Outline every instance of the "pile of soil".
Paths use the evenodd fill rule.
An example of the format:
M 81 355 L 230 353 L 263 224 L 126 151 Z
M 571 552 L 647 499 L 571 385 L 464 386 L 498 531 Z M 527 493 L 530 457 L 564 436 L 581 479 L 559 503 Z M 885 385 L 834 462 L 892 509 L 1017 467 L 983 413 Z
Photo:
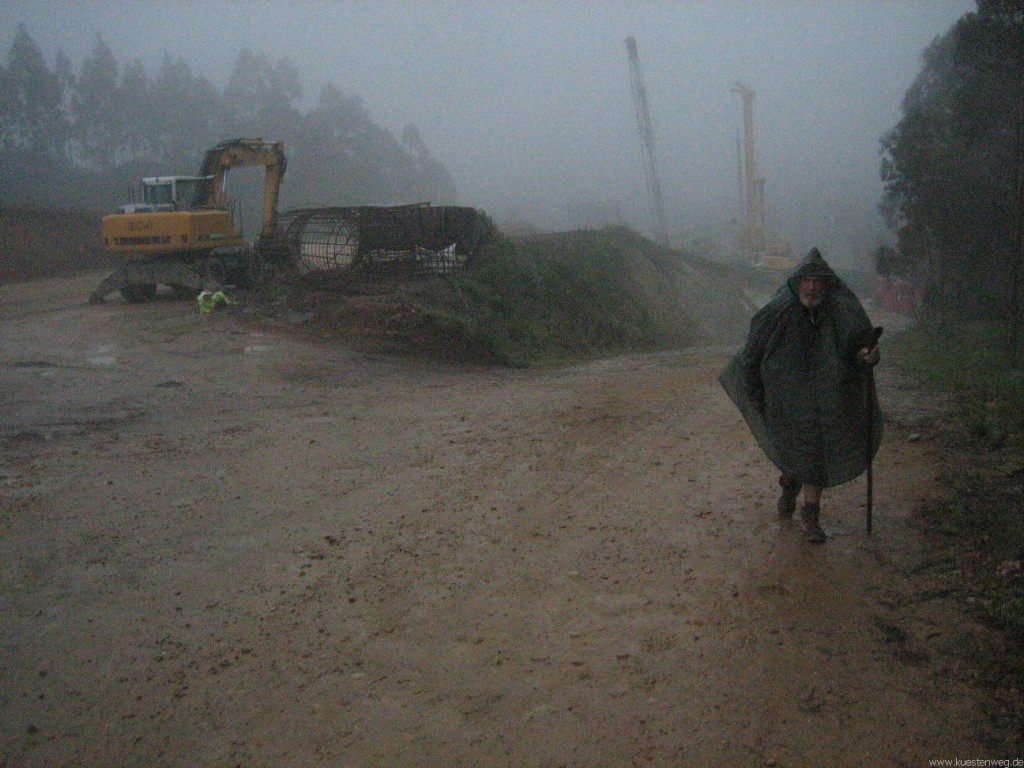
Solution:
M 487 274 L 449 281 L 442 279 L 362 280 L 356 275 L 341 273 L 311 274 L 287 287 L 287 296 L 277 296 L 277 315 L 318 340 L 342 338 L 362 351 L 399 353 L 449 361 L 512 364 L 558 361 L 630 351 L 687 347 L 697 344 L 741 344 L 767 277 L 663 248 L 624 227 L 519 237 L 514 240 L 518 257 L 496 249 L 483 257 L 500 260 L 475 267 Z
M 30 207 L 2 207 L 0 211 L 0 282 L 7 283 L 40 278 L 68 276 L 85 271 L 108 268 L 111 264 L 111 257 L 103 249 L 101 237 L 101 213 L 68 209 L 49 209 Z

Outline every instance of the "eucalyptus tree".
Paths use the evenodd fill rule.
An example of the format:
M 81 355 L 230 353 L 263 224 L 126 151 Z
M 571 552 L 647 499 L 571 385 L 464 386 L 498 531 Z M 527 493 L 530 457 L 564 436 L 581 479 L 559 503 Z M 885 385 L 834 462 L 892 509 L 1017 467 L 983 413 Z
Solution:
M 64 83 L 59 75 L 48 67 L 38 46 L 23 25 L 19 26 L 7 55 L 6 64 L 0 71 L 0 151 L 23 151 L 39 156 L 62 156 L 68 129 L 68 121 L 64 109 Z
M 881 173 L 885 189 L 881 207 L 899 239 L 898 269 L 916 273 L 925 284 L 925 310 L 941 319 L 972 317 L 1006 321 L 1009 358 L 1021 365 L 1020 326 L 1024 312 L 1024 253 L 1022 249 L 1024 156 L 1024 0 L 978 0 L 977 10 L 965 15 L 924 51 L 922 69 L 904 97 L 902 119 L 883 139 Z

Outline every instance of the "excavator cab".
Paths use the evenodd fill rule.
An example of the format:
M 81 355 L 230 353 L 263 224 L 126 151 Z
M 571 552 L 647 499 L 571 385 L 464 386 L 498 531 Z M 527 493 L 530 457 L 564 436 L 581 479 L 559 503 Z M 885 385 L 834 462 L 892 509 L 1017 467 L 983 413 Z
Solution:
M 118 207 L 118 214 L 137 213 L 158 211 L 193 210 L 199 207 L 200 200 L 199 195 L 201 185 L 213 177 L 189 176 L 143 177 L 141 184 L 141 202 L 134 202 Z

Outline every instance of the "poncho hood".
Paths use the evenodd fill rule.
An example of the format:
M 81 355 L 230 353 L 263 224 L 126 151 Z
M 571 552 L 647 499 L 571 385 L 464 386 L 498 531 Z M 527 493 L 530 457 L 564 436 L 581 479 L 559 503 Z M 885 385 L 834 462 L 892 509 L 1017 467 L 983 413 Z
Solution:
M 837 284 L 841 282 L 838 277 L 817 248 L 812 248 L 793 270 L 787 280 L 787 285 L 791 293 L 795 296 L 799 297 L 799 282 L 806 277 L 822 277 L 828 285 L 830 290 L 835 288 Z

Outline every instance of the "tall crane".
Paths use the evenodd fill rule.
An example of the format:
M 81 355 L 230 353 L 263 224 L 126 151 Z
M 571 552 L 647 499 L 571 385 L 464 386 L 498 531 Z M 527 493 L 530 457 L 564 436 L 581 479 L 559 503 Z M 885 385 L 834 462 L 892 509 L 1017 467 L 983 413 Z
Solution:
M 669 245 L 660 180 L 658 174 L 655 153 L 655 143 L 645 83 L 640 65 L 636 41 L 631 35 L 625 39 L 629 62 L 632 96 L 640 138 L 643 165 L 655 238 L 661 245 Z
M 740 237 L 740 247 L 743 252 L 752 257 L 763 253 L 765 249 L 764 216 L 762 200 L 758 190 L 763 189 L 762 182 L 757 176 L 754 149 L 753 106 L 755 92 L 742 82 L 736 82 L 731 91 L 741 96 L 743 109 L 743 145 L 741 173 L 744 208 L 743 226 Z
M 741 95 L 743 110 L 743 131 L 742 158 L 738 158 L 738 174 L 744 211 L 743 224 L 739 240 L 740 251 L 753 266 L 782 270 L 790 269 L 795 263 L 790 245 L 767 232 L 765 212 L 765 181 L 757 175 L 754 147 L 753 103 L 756 93 L 742 82 L 735 82 L 731 92 Z M 739 156 L 739 139 L 737 139 L 737 152 Z

